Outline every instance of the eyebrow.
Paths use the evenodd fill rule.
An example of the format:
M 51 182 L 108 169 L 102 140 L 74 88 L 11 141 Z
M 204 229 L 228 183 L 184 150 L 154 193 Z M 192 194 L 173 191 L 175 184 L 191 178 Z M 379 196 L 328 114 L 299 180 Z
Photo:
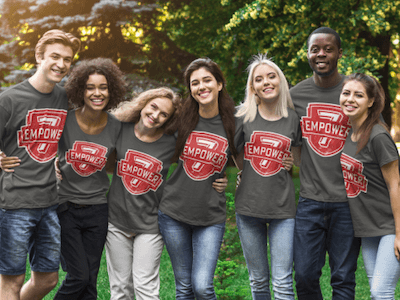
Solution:
M 53 53 L 50 53 L 50 57 L 52 55 L 56 55 L 64 58 L 68 58 L 72 59 L 72 56 L 63 56 L 59 53 L 55 52 L 51 52 Z
M 208 75 L 203 77 L 200 79 L 212 78 L 212 77 Z M 198 81 L 197 77 L 196 79 L 194 79 L 190 82 Z
M 276 76 L 277 73 L 273 71 L 270 72 L 266 74 L 268 75 L 273 74 L 275 74 Z M 254 77 L 259 77 L 264 75 L 257 75 Z

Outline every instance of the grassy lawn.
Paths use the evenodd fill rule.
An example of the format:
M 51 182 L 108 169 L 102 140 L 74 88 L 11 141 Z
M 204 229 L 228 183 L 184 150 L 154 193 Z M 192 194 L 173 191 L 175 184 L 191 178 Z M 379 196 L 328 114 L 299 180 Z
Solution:
M 250 288 L 247 269 L 238 241 L 237 234 L 232 228 L 235 228 L 234 219 L 228 216 L 234 210 L 228 208 L 228 215 L 227 227 L 225 237 L 228 240 L 238 248 L 235 252 L 227 244 L 222 248 L 215 278 L 215 285 L 219 299 L 227 299 L 232 300 L 236 299 L 251 300 Z M 175 289 L 174 278 L 172 268 L 168 254 L 164 248 L 164 251 L 161 260 L 160 276 L 161 280 L 160 299 L 164 300 L 175 299 Z M 358 266 L 356 274 L 356 300 L 365 300 L 370 299 L 369 286 L 361 254 L 358 259 Z M 98 299 L 102 300 L 106 300 L 110 299 L 110 294 L 106 264 L 105 252 L 103 254 L 102 261 L 98 279 Z M 332 291 L 330 284 L 330 273 L 327 256 L 325 265 L 322 271 L 322 275 L 320 281 L 324 299 L 331 299 Z M 234 194 L 236 177 L 234 168 L 227 171 L 229 182 L 227 192 Z M 65 276 L 66 275 L 61 269 L 59 273 L 60 279 L 56 288 L 48 295 L 44 299 L 48 300 L 53 299 L 54 295 Z M 299 187 L 298 170 L 294 169 L 293 178 L 296 188 L 296 195 L 298 195 Z M 395 299 L 400 299 L 400 284 L 396 289 Z

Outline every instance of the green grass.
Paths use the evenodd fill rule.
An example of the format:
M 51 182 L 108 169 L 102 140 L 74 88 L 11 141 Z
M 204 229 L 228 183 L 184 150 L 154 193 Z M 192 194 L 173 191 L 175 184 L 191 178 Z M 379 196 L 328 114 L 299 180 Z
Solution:
M 233 300 L 237 299 L 244 300 L 251 300 L 250 287 L 246 265 L 240 248 L 235 251 L 223 246 L 220 256 L 220 260 L 218 264 L 215 279 L 215 286 L 220 299 L 226 299 Z M 167 251 L 164 249 L 161 259 L 160 276 L 161 283 L 160 294 L 160 299 L 165 300 L 175 299 L 175 286 L 172 268 Z M 356 300 L 366 300 L 370 298 L 369 286 L 361 254 L 358 259 L 358 267 L 356 273 Z M 98 290 L 98 299 L 103 300 L 110 300 L 110 293 L 106 263 L 105 252 L 103 252 L 103 256 L 99 273 L 97 286 Z M 330 272 L 327 255 L 325 265 L 322 271 L 320 282 L 324 300 L 331 299 L 332 291 L 330 284 Z M 229 182 L 227 190 L 227 193 L 235 194 L 236 168 L 228 168 L 227 173 Z M 233 217 L 228 219 L 225 238 L 231 240 L 236 238 L 235 247 L 241 248 L 237 241 L 237 237 L 231 235 L 237 234 L 231 229 L 235 226 Z M 47 300 L 52 299 L 65 276 L 64 272 L 60 269 L 59 274 L 59 282 L 56 288 L 43 299 Z M 295 184 L 297 198 L 298 197 L 299 187 L 298 169 L 296 167 L 293 172 L 293 180 Z M 396 290 L 395 299 L 400 299 L 400 285 L 398 284 Z M 27 264 L 27 280 L 29 277 L 29 264 Z M 228 275 L 224 277 L 222 272 L 227 272 Z M 223 266 L 227 261 L 228 267 L 224 268 Z M 233 255 L 227 257 L 227 252 Z M 222 284 L 220 278 L 224 278 Z

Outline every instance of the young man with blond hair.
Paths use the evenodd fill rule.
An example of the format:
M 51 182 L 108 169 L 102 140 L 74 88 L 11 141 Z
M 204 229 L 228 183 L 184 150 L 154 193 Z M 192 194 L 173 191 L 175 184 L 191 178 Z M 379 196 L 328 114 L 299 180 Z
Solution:
M 67 113 L 67 96 L 63 88 L 57 85 L 68 72 L 74 57 L 80 47 L 80 40 L 71 34 L 58 30 L 50 30 L 44 34 L 36 45 L 35 54 L 38 69 L 31 78 L 10 88 L 0 95 L 0 147 L 8 159 L 14 160 L 14 168 L 0 172 L 0 300 L 29 299 L 41 299 L 54 288 L 58 281 L 58 273 L 60 254 L 60 227 L 56 211 L 58 200 L 54 167 L 57 145 L 62 133 Z M 28 252 L 31 269 L 31 278 L 24 284 L 26 269 L 26 260 Z

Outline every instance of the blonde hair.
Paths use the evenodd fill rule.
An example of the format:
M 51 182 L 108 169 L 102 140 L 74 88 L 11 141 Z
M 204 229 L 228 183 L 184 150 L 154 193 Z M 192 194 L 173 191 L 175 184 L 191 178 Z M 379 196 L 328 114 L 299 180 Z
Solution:
M 61 30 L 54 29 L 48 31 L 41 37 L 36 45 L 35 50 L 35 55 L 38 55 L 43 58 L 45 50 L 47 45 L 58 43 L 62 44 L 71 48 L 73 53 L 73 58 L 79 50 L 81 45 L 81 41 L 76 37 L 70 33 L 67 33 Z
M 273 68 L 277 73 L 279 77 L 280 81 L 280 85 L 279 96 L 276 108 L 276 115 L 284 117 L 288 117 L 288 107 L 294 109 L 294 107 L 289 91 L 289 86 L 285 77 L 283 73 L 279 67 L 273 62 L 268 58 L 266 54 L 260 54 L 254 55 L 247 69 L 248 73 L 248 77 L 246 87 L 245 98 L 243 102 L 239 107 L 237 112 L 235 116 L 240 117 L 244 116 L 244 122 L 251 122 L 255 119 L 257 112 L 257 107 L 260 103 L 260 99 L 258 97 L 254 92 L 253 86 L 254 74 L 255 69 L 260 65 L 265 64 Z
M 112 113 L 117 119 L 123 122 L 131 122 L 136 123 L 140 121 L 141 115 L 140 115 L 143 108 L 152 100 L 158 98 L 165 98 L 170 99 L 172 103 L 174 108 L 174 112 L 166 122 L 163 126 L 164 129 L 167 134 L 172 134 L 176 130 L 177 124 L 177 119 L 180 112 L 181 104 L 181 97 L 171 89 L 166 87 L 162 87 L 160 88 L 152 89 L 145 91 L 141 93 L 130 101 L 124 102 L 116 109 Z

